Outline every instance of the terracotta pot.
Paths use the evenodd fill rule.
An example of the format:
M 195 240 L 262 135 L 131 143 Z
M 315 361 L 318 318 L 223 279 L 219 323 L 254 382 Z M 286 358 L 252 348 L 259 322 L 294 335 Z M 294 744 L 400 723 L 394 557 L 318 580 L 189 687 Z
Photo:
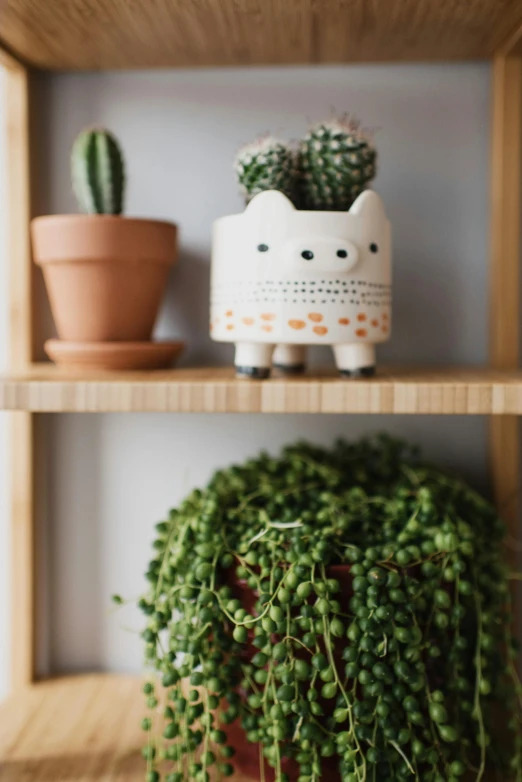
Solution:
M 235 751 L 233 762 L 237 772 L 249 779 L 257 779 L 259 775 L 259 766 L 260 760 L 259 745 L 248 742 L 239 720 L 225 727 L 230 745 L 234 747 Z M 338 579 L 341 590 L 337 597 L 344 612 L 349 612 L 349 601 L 353 594 L 352 586 L 353 578 L 351 574 L 349 565 L 332 565 L 327 568 L 327 577 Z M 234 591 L 235 595 L 241 602 L 243 608 L 251 614 L 256 600 L 256 595 L 247 585 L 245 581 L 240 581 L 231 573 L 230 584 Z M 337 768 L 338 758 L 324 758 L 323 763 L 323 776 L 330 782 L 340 782 L 340 776 Z M 282 770 L 288 774 L 291 782 L 297 782 L 299 766 L 295 761 L 287 758 L 282 758 Z M 273 782 L 275 775 L 274 770 L 265 763 L 265 782 Z M 254 655 L 258 650 L 253 646 L 249 646 L 245 654 L 247 660 L 251 660 Z M 337 664 L 342 666 L 342 659 L 338 651 L 335 655 Z M 331 708 L 331 702 L 324 701 L 323 705 L 326 709 Z M 253 631 L 249 638 L 253 640 Z
M 80 342 L 119 341 L 145 341 L 150 339 L 161 300 L 165 290 L 169 269 L 176 259 L 176 225 L 166 222 L 126 218 L 106 215 L 60 215 L 36 218 L 32 223 L 32 237 L 35 262 L 41 266 L 58 334 L 61 340 Z

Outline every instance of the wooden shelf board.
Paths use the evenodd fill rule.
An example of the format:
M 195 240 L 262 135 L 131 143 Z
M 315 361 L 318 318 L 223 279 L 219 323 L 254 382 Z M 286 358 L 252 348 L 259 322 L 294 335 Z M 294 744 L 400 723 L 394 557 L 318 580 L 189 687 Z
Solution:
M 298 378 L 278 378 L 262 381 L 235 378 L 233 368 L 204 368 L 146 372 L 91 373 L 66 371 L 49 364 L 36 364 L 23 371 L 0 376 L 0 410 L 23 410 L 33 412 L 123 412 L 294 413 L 382 413 L 405 414 L 499 414 L 522 415 L 522 371 L 505 371 L 476 367 L 419 367 L 405 366 L 379 369 L 377 377 L 352 380 L 339 378 L 333 371 L 318 372 Z
M 140 724 L 146 713 L 140 678 L 135 676 L 92 674 L 83 674 L 43 681 L 29 686 L 0 705 L 0 782 L 144 782 L 145 762 L 140 753 L 145 739 Z M 238 773 L 233 776 L 234 782 L 259 782 Z M 493 776 L 488 775 L 483 782 L 492 782 Z
M 139 724 L 145 713 L 139 681 L 136 677 L 109 675 L 83 675 L 49 680 L 33 685 L 17 693 L 0 706 L 0 782 L 126 782 L 144 782 L 144 762 L 140 753 L 144 737 Z
M 0 782 L 144 782 L 146 765 L 141 753 L 145 737 L 140 725 L 147 712 L 141 687 L 141 677 L 124 675 L 82 674 L 43 681 L 29 686 L 14 695 L 0 706 Z M 244 776 L 235 775 L 234 782 L 249 782 Z
M 62 0 L 11 0 L 0 5 L 0 38 L 7 47 L 29 64 L 46 69 L 95 69 L 268 64 L 470 60 L 490 57 L 514 36 L 522 23 L 522 9 L 518 0 L 390 0 L 373 4 L 365 0 L 206 0 L 197 3 L 183 0 Z

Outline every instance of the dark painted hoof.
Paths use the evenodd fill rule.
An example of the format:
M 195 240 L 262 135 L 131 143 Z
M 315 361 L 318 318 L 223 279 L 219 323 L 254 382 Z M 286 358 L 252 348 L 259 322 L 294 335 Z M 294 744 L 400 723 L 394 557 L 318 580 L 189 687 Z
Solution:
M 302 363 L 298 364 L 286 365 L 278 364 L 274 364 L 273 368 L 277 370 L 278 372 L 289 375 L 294 375 L 303 374 L 306 370 L 306 364 Z
M 350 378 L 371 377 L 375 375 L 375 366 L 371 366 L 367 367 L 362 367 L 352 370 L 340 370 L 340 375 L 343 377 Z
M 269 377 L 270 373 L 270 368 L 263 367 L 236 366 L 236 376 L 241 377 L 255 379 L 265 379 Z

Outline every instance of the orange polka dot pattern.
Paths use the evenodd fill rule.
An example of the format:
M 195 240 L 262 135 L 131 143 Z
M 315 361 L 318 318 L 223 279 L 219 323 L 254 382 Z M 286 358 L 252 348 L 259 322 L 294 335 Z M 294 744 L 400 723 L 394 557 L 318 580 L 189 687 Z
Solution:
M 328 313 L 314 312 L 307 313 L 306 319 L 292 318 L 281 324 L 276 313 L 264 312 L 255 317 L 251 315 L 245 315 L 237 319 L 237 326 L 248 326 L 254 340 L 256 332 L 272 333 L 281 325 L 289 327 L 293 331 L 306 333 L 309 329 L 312 334 L 321 337 L 327 337 L 333 329 L 339 326 L 346 328 L 346 341 L 355 340 L 383 340 L 382 334 L 389 334 L 389 325 L 390 317 L 388 312 L 384 312 L 378 317 L 369 318 L 367 312 L 358 312 L 356 316 L 356 323 L 351 329 L 352 322 L 350 318 L 346 317 L 337 318 L 335 322 L 328 324 Z M 236 330 L 236 321 L 234 311 L 229 309 L 221 313 L 224 318 L 224 327 L 229 333 Z M 220 323 L 220 317 L 215 317 L 210 329 L 215 332 Z

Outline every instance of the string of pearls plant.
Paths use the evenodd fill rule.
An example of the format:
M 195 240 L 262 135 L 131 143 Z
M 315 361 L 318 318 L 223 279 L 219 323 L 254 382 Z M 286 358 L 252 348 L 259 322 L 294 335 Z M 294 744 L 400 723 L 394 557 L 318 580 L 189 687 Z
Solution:
M 205 490 L 196 490 L 158 526 L 154 557 L 146 574 L 151 585 L 139 604 L 148 620 L 143 634 L 147 659 L 155 674 L 145 686 L 149 714 L 142 723 L 147 736 L 147 782 L 205 782 L 234 773 L 234 750 L 227 736 L 227 726 L 239 719 L 249 742 L 258 744 L 266 763 L 275 769 L 275 782 L 289 782 L 285 757 L 298 764 L 297 782 L 325 780 L 324 765 L 336 761 L 341 782 L 456 782 L 463 777 L 479 781 L 496 768 L 500 779 L 522 780 L 521 689 L 515 670 L 515 643 L 512 635 L 508 575 L 501 553 L 503 527 L 492 506 L 461 481 L 421 464 L 413 451 L 401 442 L 382 437 L 351 444 L 340 442 L 330 451 L 302 444 L 286 448 L 278 459 L 266 454 L 216 473 Z M 351 592 L 346 595 L 329 570 L 333 564 L 350 564 Z M 234 587 L 239 582 L 254 595 L 251 612 Z

